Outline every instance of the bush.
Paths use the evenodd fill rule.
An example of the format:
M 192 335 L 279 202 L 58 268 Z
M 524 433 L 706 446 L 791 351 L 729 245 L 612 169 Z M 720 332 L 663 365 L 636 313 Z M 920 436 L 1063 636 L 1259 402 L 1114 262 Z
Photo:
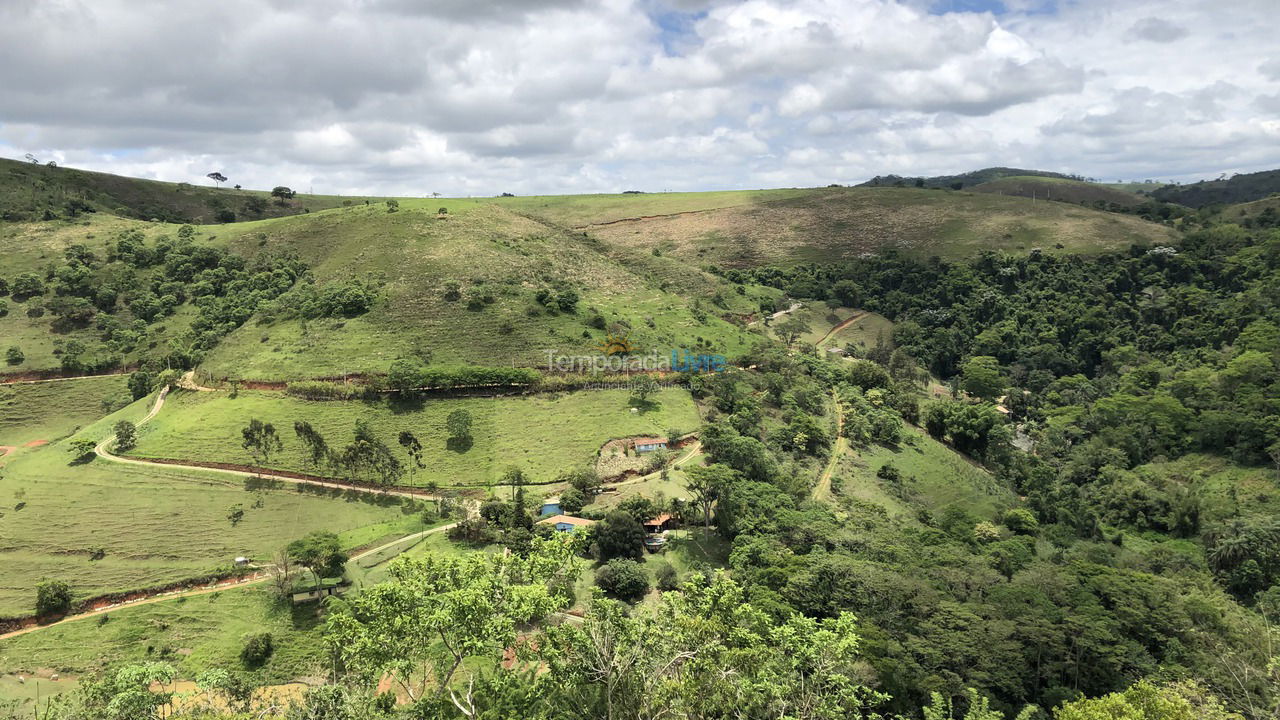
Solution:
M 679 575 L 675 568 L 669 563 L 665 562 L 657 566 L 656 573 L 657 586 L 660 590 L 667 591 L 671 591 L 679 588 Z
M 1017 534 L 1035 534 L 1039 525 L 1036 516 L 1029 510 L 1021 508 L 1007 510 L 1002 519 L 1003 524 L 1013 532 Z
M 272 634 L 268 632 L 264 632 L 248 635 L 240 655 L 242 661 L 247 667 L 254 668 L 261 666 L 270 658 L 274 650 L 274 643 Z
M 309 400 L 347 400 L 358 399 L 370 391 L 364 386 L 324 381 L 300 381 L 288 383 L 285 391 L 287 395 Z
M 17 346 L 12 346 L 7 349 L 5 356 L 7 364 L 12 365 L 18 365 L 25 361 L 25 355 L 21 349 Z
M 578 513 L 587 503 L 587 497 L 582 491 L 575 488 L 569 488 L 560 495 L 560 506 L 564 513 Z
M 611 560 L 596 571 L 596 584 L 608 595 L 622 600 L 633 601 L 642 598 L 649 589 L 649 579 L 640 562 L 620 558 Z
M 596 527 L 596 540 L 602 560 L 611 560 L 615 558 L 629 558 L 638 559 L 643 557 L 643 542 L 646 534 L 641 524 L 625 511 L 615 510 L 607 515 Z
M 40 617 L 65 614 L 70 610 L 72 596 L 70 587 L 64 580 L 42 580 L 37 587 L 36 612 Z

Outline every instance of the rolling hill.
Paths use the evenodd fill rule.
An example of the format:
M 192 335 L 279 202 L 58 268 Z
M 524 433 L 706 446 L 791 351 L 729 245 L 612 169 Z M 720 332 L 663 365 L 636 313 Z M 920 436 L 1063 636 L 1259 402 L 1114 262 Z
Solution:
M 1010 176 L 975 185 L 967 189 L 976 192 L 1066 202 L 1104 208 L 1110 207 L 1129 208 L 1139 205 L 1150 200 L 1133 193 L 1115 189 L 1105 185 L 1063 178 L 1031 176 Z
M 1266 198 L 1276 193 L 1280 193 L 1280 170 L 1271 170 L 1254 173 L 1238 174 L 1226 179 L 1199 182 L 1185 185 L 1167 185 L 1152 191 L 1152 196 L 1163 201 L 1176 203 L 1196 208 L 1217 204 L 1231 204 L 1249 202 Z
M 51 166 L 0 158 L 0 220 L 13 221 L 65 218 L 72 219 L 88 213 L 102 212 L 124 217 L 146 220 L 157 219 L 168 222 L 216 223 L 284 216 L 364 202 L 365 198 L 315 195 L 296 195 L 291 198 L 273 198 L 269 192 L 156 181 L 62 167 Z
M 437 364 L 546 366 L 548 351 L 572 355 L 594 351 L 609 334 L 628 336 L 634 347 L 666 353 L 673 347 L 704 348 L 734 356 L 758 341 L 744 322 L 781 299 L 777 289 L 735 285 L 704 268 L 838 261 L 889 248 L 912 254 L 962 257 L 982 249 L 1093 252 L 1139 244 L 1172 244 L 1173 230 L 1138 219 L 1060 203 L 1033 203 L 1018 197 L 910 188 L 824 188 L 720 192 L 356 202 L 335 198 L 304 198 L 294 203 L 316 202 L 317 211 L 251 221 L 181 228 L 171 223 L 137 221 L 102 211 L 49 221 L 0 223 L 0 251 L 6 259 L 6 283 L 27 272 L 45 279 L 41 294 L 7 299 L 0 330 L 25 358 L 4 368 L 9 374 L 65 368 L 68 350 L 127 365 L 197 354 L 213 376 L 277 381 L 385 371 L 394 359 L 411 356 Z M 291 281 L 214 323 L 204 296 L 210 289 L 185 288 L 194 274 L 218 284 L 222 272 L 281 272 L 292 263 L 305 267 L 300 283 L 282 295 Z M 171 259 L 158 265 L 128 265 L 119 259 L 121 238 L 159 254 L 185 232 L 192 261 L 228 255 L 214 275 Z M 200 189 L 84 173 L 109 187 L 127 188 L 137 199 L 159 190 L 171 201 L 234 195 L 235 191 Z M 359 310 L 312 314 L 302 309 L 317 296 L 351 291 L 374 297 Z M 56 176 L 66 192 L 69 169 L 18 165 L 28 179 Z M 86 269 L 66 254 L 89 254 Z M 139 313 L 157 302 L 167 310 Z M 234 305 L 234 293 L 219 302 Z
M 992 167 L 958 174 L 927 177 L 907 177 L 895 175 L 879 176 L 860 184 L 859 187 L 915 187 L 961 189 L 1008 177 L 1038 177 L 1062 179 L 1075 179 L 1071 176 L 1056 172 L 1004 167 Z

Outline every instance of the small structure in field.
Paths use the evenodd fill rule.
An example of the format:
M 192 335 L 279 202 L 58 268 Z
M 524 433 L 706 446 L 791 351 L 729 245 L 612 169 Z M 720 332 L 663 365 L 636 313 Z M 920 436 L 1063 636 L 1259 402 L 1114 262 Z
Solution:
M 539 524 L 551 524 L 556 531 L 563 532 L 573 531 L 582 528 L 593 526 L 597 521 L 587 519 L 558 514 L 543 519 L 538 521 Z
M 640 437 L 633 440 L 633 447 L 637 453 L 645 453 L 668 448 L 668 440 L 664 438 L 652 437 Z
M 243 556 L 239 556 L 234 559 L 234 565 L 238 568 L 242 568 L 248 566 L 250 562 L 250 558 Z
M 674 518 L 672 514 L 664 512 L 653 518 L 644 522 L 643 526 L 646 531 L 651 534 L 661 533 L 671 528 L 674 522 Z

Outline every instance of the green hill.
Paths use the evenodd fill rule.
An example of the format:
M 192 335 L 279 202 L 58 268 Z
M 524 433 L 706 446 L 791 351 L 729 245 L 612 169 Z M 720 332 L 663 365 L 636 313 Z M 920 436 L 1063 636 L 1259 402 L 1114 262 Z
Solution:
M 962 189 L 1008 177 L 1038 177 L 1062 179 L 1076 179 L 1071 176 L 1056 172 L 1004 167 L 991 167 L 959 174 L 925 177 L 907 177 L 895 175 L 878 176 L 858 185 L 862 187 L 916 187 Z
M 295 195 L 290 198 L 273 197 L 269 191 L 240 190 L 233 186 L 213 187 L 212 180 L 201 180 L 210 186 L 155 181 L 63 167 L 51 166 L 0 158 L 0 222 L 64 218 L 73 219 L 85 214 L 99 212 L 143 220 L 158 219 L 167 222 L 217 223 L 285 216 L 362 202 L 366 199 L 316 195 Z
M 1219 204 L 1231 204 L 1248 202 L 1263 199 L 1280 192 L 1280 170 L 1270 170 L 1255 173 L 1239 174 L 1219 180 L 1205 181 L 1184 185 L 1167 185 L 1152 191 L 1152 196 L 1163 201 L 1176 203 L 1196 208 Z
M 858 188 L 815 189 L 795 196 L 711 210 L 591 226 L 589 231 L 615 248 L 636 248 L 675 256 L 692 263 L 744 267 L 802 262 L 831 262 L 891 248 L 912 254 L 962 257 L 981 250 L 1056 249 L 1072 252 L 1095 252 L 1140 243 L 1173 243 L 1174 231 L 1143 220 L 1060 203 L 1030 203 L 1018 197 L 910 188 Z
M 328 210 L 243 222 L 189 226 L 132 220 L 101 211 L 46 221 L 0 223 L 5 286 L 35 278 L 39 287 L 0 301 L 0 332 L 22 355 L 2 368 L 10 373 L 57 370 L 92 372 L 151 361 L 162 366 L 198 362 L 216 377 L 278 380 L 385 372 L 394 359 L 413 356 L 437 365 L 465 364 L 546 366 L 547 353 L 590 354 L 611 335 L 625 336 L 641 351 L 701 347 L 734 356 L 758 341 L 745 322 L 763 309 L 772 311 L 782 294 L 776 289 L 732 283 L 706 269 L 839 260 L 889 248 L 922 256 L 959 257 L 987 249 L 1093 252 L 1139 244 L 1172 244 L 1173 230 L 1135 218 L 1059 203 L 1030 203 L 1019 197 L 911 188 L 823 188 L 819 189 L 475 199 L 407 199 L 370 203 L 323 197 L 289 201 L 328 203 Z M 114 178 L 118 187 L 151 188 L 185 200 L 236 193 Z M 60 178 L 74 170 L 17 165 L 22 172 Z
M 1150 201 L 1134 193 L 1114 189 L 1104 185 L 1063 178 L 1027 176 L 1011 176 L 982 183 L 968 188 L 974 192 L 1067 202 L 1105 209 L 1114 206 L 1120 208 L 1130 208 Z

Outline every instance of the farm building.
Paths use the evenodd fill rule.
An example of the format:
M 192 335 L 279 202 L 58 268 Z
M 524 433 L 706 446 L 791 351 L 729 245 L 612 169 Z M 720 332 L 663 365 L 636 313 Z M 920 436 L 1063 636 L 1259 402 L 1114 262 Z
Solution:
M 664 532 L 672 527 L 674 519 L 670 513 L 659 513 L 658 516 L 643 523 L 645 530 L 652 534 Z
M 633 445 L 637 453 L 652 452 L 661 449 L 666 449 L 668 445 L 667 439 L 654 437 L 642 437 L 633 439 Z
M 587 519 L 558 514 L 539 520 L 539 524 L 549 524 L 553 525 L 556 531 L 565 532 L 572 531 L 582 527 L 589 527 L 595 524 L 595 521 Z
M 540 516 L 560 515 L 562 510 L 559 497 L 550 497 L 543 500 L 539 513 Z

